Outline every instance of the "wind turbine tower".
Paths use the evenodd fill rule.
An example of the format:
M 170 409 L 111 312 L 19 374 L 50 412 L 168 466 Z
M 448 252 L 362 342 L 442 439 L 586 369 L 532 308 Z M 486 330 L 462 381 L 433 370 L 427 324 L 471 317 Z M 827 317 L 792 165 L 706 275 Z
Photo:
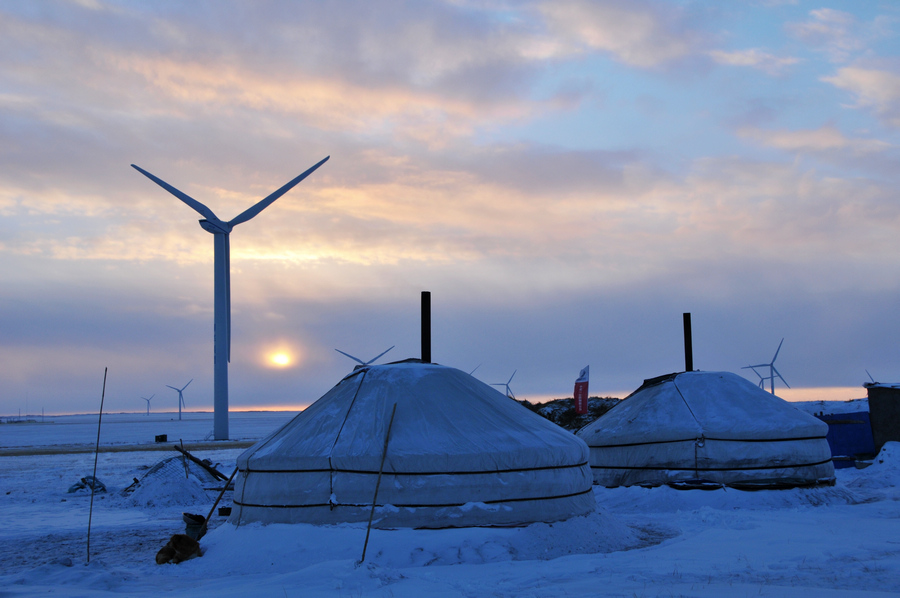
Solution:
M 517 371 L 518 370 L 514 370 L 513 374 L 510 376 L 509 380 L 505 383 L 491 383 L 491 385 L 500 386 L 505 386 L 506 396 L 511 399 L 515 399 L 515 395 L 512 392 L 510 388 L 510 384 Z
M 168 385 L 166 386 L 174 390 L 178 393 L 178 401 L 179 417 L 179 421 L 183 420 L 182 419 L 182 406 L 186 407 L 183 397 L 183 392 L 192 381 L 192 378 L 185 386 L 180 389 L 173 386 Z
M 151 398 L 140 397 L 147 402 L 147 414 L 149 417 L 150 409 L 150 402 L 155 395 L 155 394 L 150 397 Z
M 791 388 L 788 384 L 777 370 L 774 365 L 783 342 L 784 338 L 783 337 L 771 362 L 770 363 L 747 366 L 740 369 L 751 369 L 759 376 L 760 380 L 759 384 L 760 388 L 765 389 L 765 381 L 769 379 L 771 393 L 774 394 L 774 382 L 776 375 L 784 383 L 787 388 Z M 764 376 L 757 371 L 756 368 L 769 368 L 769 376 Z
M 228 440 L 228 365 L 230 358 L 231 317 L 230 312 L 230 234 L 234 226 L 250 220 L 308 176 L 328 160 L 330 155 L 319 162 L 268 196 L 229 221 L 225 222 L 218 218 L 211 209 L 155 176 L 133 164 L 134 168 L 185 203 L 203 217 L 199 222 L 203 229 L 214 235 L 214 440 Z

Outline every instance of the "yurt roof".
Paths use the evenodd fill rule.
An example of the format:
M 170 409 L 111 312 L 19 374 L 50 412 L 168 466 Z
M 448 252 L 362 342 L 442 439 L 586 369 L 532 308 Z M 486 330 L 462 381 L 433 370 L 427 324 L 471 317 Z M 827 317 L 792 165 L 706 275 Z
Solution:
M 629 443 L 664 442 L 702 437 L 736 440 L 753 440 L 824 437 L 827 431 L 827 424 L 791 405 L 782 399 L 764 390 L 742 377 L 729 372 L 710 372 L 690 371 L 648 379 L 641 387 L 596 421 L 579 431 L 578 435 L 590 445 L 613 445 Z
M 397 404 L 384 471 L 434 472 L 489 471 L 573 465 L 573 456 L 579 462 L 587 460 L 588 449 L 579 439 L 469 375 L 455 368 L 413 360 L 381 365 L 372 365 L 358 368 L 280 430 L 247 450 L 239 459 L 239 465 L 250 465 L 254 470 L 309 469 L 342 469 L 378 471 L 386 432 L 393 406 Z

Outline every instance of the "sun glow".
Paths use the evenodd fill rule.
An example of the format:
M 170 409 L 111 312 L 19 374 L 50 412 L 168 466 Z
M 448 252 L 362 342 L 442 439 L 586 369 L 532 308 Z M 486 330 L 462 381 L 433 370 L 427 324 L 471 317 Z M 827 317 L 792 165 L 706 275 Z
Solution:
M 287 367 L 291 365 L 293 361 L 291 356 L 287 352 L 281 351 L 276 352 L 272 353 L 268 356 L 268 360 L 271 365 L 275 367 Z

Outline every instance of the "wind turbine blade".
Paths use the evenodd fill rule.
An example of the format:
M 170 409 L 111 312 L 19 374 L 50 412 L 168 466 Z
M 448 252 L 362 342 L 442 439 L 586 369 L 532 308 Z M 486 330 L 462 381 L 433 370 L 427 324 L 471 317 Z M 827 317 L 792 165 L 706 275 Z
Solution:
M 774 363 L 777 358 L 779 352 L 784 340 L 784 338 L 781 339 L 781 340 L 771 363 Z
M 784 384 L 789 388 L 791 387 L 788 384 L 777 370 L 773 365 L 773 369 L 775 376 L 776 374 L 779 379 L 781 379 Z
M 151 180 L 181 200 L 207 219 L 219 222 L 218 217 L 207 207 L 203 204 L 162 180 L 137 166 L 133 164 L 131 166 L 143 174 Z
M 181 389 L 182 391 L 187 388 L 187 386 L 191 383 L 193 379 L 192 379 Z
M 300 182 L 313 172 L 328 160 L 331 156 L 328 156 L 322 160 L 253 206 L 249 208 L 227 223 L 233 226 L 250 220 Z
M 470 376 L 474 374 L 474 372 L 483 364 L 480 364 L 470 372 L 469 373 Z
M 177 391 L 179 392 L 182 390 L 175 387 L 168 385 L 166 385 L 167 387 Z
M 875 379 L 872 376 L 868 371 L 866 368 L 866 373 L 869 377 L 872 383 L 876 383 Z
M 514 371 L 507 383 L 507 385 L 509 384 L 515 375 L 517 371 L 518 370 L 514 370 Z
M 394 348 L 394 345 L 374 358 L 365 363 L 364 365 L 368 365 L 372 363 Z
M 350 358 L 358 363 L 362 365 L 367 365 L 366 363 L 359 359 L 349 354 L 338 349 L 334 350 Z

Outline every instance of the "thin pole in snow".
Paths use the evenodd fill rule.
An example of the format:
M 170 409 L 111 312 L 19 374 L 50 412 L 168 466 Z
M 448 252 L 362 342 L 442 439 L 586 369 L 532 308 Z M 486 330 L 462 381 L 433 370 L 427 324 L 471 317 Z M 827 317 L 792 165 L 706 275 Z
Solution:
M 100 438 L 100 429 L 102 418 L 103 405 L 105 397 L 105 390 L 108 368 L 104 367 L 104 374 L 101 398 L 101 404 L 98 419 L 98 427 L 94 466 L 91 483 L 91 498 L 89 512 L 89 516 L 87 538 L 87 563 L 90 563 L 90 536 L 92 517 L 92 510 L 95 492 L 97 467 Z
M 368 523 L 366 536 L 363 550 L 361 558 L 357 566 L 364 562 L 375 508 L 377 503 L 377 498 L 381 480 L 390 436 L 396 410 L 396 402 L 393 406 L 389 423 L 385 438 L 381 462 L 375 489 L 372 506 Z

